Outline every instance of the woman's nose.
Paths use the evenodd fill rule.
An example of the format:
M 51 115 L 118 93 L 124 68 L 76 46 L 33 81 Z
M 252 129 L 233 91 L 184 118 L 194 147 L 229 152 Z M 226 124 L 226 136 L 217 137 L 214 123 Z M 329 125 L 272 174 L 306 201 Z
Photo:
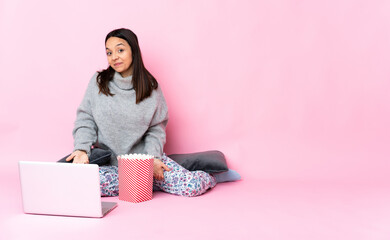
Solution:
M 112 53 L 112 59 L 114 60 L 118 58 L 118 55 L 114 53 Z

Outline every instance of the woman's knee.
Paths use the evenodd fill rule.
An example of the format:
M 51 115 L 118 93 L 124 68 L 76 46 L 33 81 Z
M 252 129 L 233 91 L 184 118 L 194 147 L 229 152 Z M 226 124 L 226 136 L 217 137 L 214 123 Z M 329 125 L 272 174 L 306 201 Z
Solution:
M 204 193 L 207 189 L 208 188 L 206 182 L 203 181 L 205 180 L 195 174 L 192 174 L 191 178 L 187 179 L 186 183 L 183 184 L 182 188 L 182 192 L 184 195 L 185 196 L 191 197 L 195 197 L 200 195 Z

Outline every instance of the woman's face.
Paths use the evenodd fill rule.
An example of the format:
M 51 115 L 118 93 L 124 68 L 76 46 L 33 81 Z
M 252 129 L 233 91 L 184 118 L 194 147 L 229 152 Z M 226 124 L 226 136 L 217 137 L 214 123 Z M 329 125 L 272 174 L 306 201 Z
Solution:
M 116 37 L 110 37 L 106 42 L 106 49 L 107 59 L 109 64 L 116 72 L 120 73 L 122 77 L 126 77 L 131 75 L 133 74 L 132 55 L 132 51 L 130 46 L 127 42 L 126 40 Z

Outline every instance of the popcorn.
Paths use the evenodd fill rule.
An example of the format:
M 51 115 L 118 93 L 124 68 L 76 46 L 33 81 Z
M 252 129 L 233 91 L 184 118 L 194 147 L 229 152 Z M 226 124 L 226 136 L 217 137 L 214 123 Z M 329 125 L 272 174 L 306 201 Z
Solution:
M 153 191 L 153 164 L 154 158 L 152 155 L 142 154 L 125 154 L 117 157 L 118 161 L 119 183 L 119 200 L 121 200 L 136 203 L 147 201 L 152 199 Z

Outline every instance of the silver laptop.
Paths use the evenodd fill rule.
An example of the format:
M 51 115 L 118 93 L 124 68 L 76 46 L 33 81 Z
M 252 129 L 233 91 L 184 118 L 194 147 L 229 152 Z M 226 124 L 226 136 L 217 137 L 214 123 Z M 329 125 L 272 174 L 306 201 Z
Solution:
M 94 164 L 77 164 L 50 162 L 41 162 L 19 161 L 19 171 L 24 213 L 84 217 L 103 217 L 118 205 L 114 202 L 101 202 L 99 172 L 98 165 Z

